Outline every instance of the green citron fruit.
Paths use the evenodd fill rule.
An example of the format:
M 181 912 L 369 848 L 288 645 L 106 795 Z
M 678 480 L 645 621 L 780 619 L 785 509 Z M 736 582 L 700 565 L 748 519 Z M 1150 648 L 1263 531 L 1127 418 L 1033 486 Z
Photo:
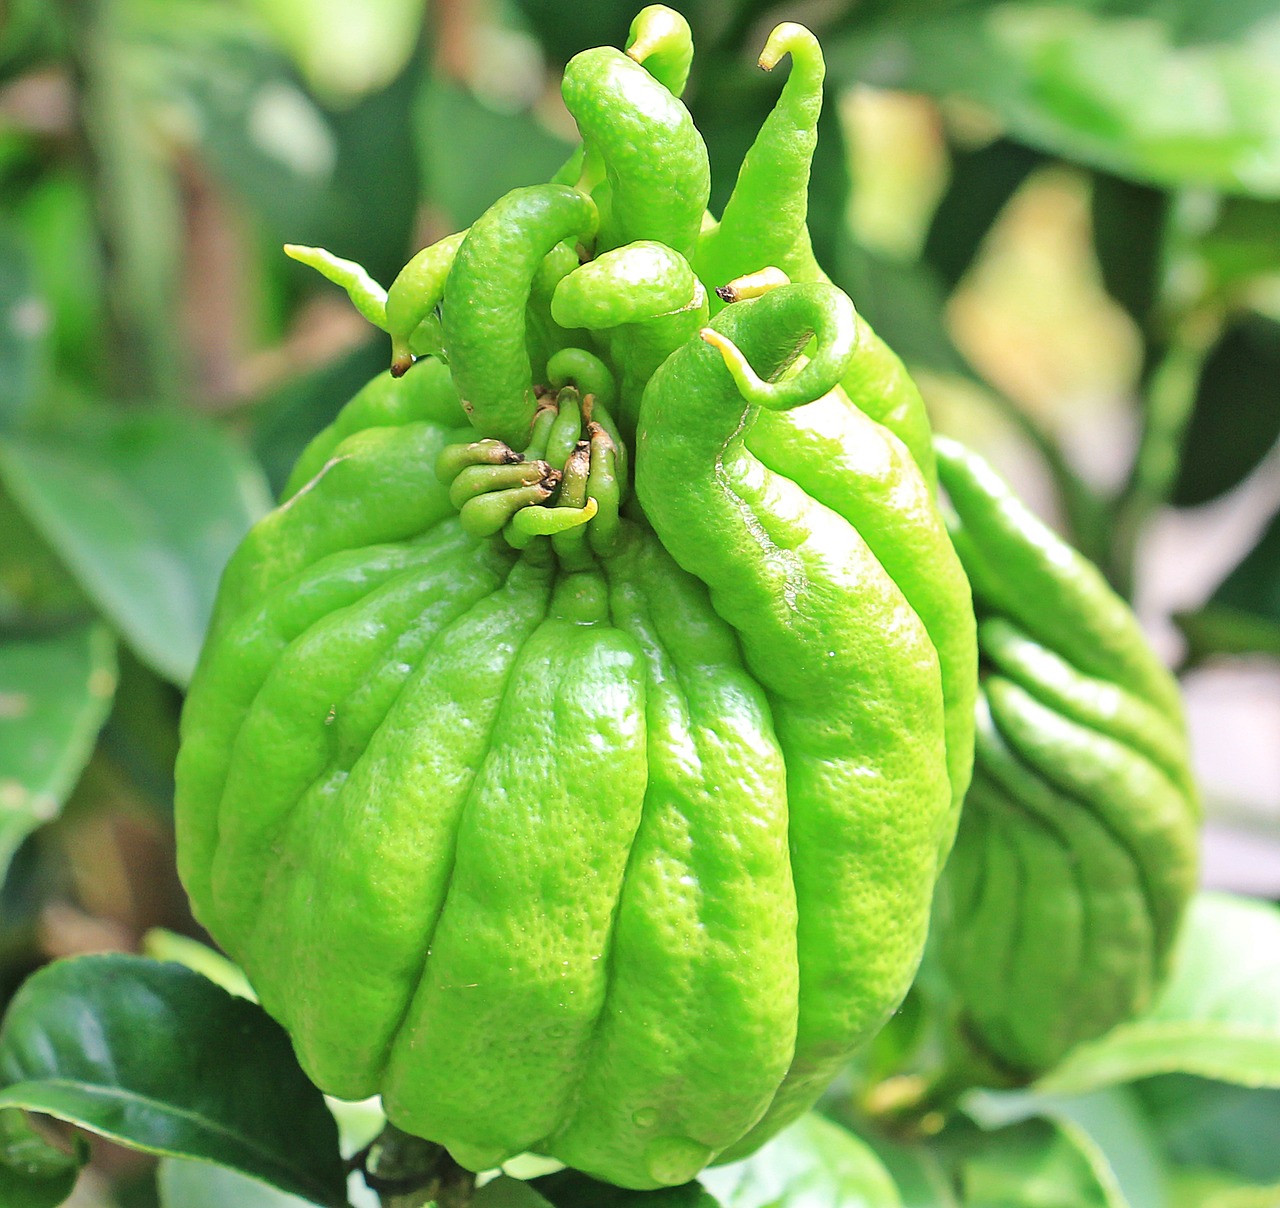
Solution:
M 1076 1045 L 1095 1038 L 1147 1006 L 1167 968 L 1179 922 L 1196 885 L 1199 811 L 1177 685 L 1150 649 L 1132 613 L 1092 565 L 1032 516 L 984 461 L 954 442 L 937 439 L 939 476 L 955 509 L 954 540 L 973 584 L 981 661 L 974 774 L 952 856 L 940 885 L 935 923 L 938 952 L 955 994 L 962 1044 L 997 1083 L 1024 1082 L 1052 1068 Z
M 667 81 L 683 82 L 681 47 L 658 46 L 654 74 L 619 51 L 595 52 L 569 66 L 570 104 L 588 144 L 555 184 L 512 191 L 461 236 L 417 256 L 385 299 L 359 267 L 304 250 L 393 332 L 398 374 L 376 377 L 304 453 L 279 507 L 251 532 L 229 564 L 185 711 L 177 783 L 178 863 L 199 920 L 244 969 L 317 1085 L 343 1099 L 380 1094 L 390 1120 L 478 1170 L 534 1150 L 628 1188 L 682 1184 L 711 1162 L 749 1152 L 810 1106 L 847 1059 L 890 1016 L 911 983 L 972 761 L 976 651 L 970 591 L 923 470 L 893 430 L 892 416 L 921 414 L 912 384 L 835 286 L 773 276 L 744 285 L 714 317 L 688 257 L 706 198 L 706 151 Z M 776 236 L 778 206 L 801 243 L 807 175 L 769 173 L 770 154 L 793 155 L 794 139 L 775 129 L 757 150 L 748 205 L 735 206 L 723 246 L 750 247 L 749 224 Z M 804 86 L 821 90 L 811 35 L 788 25 L 789 44 L 808 46 Z M 680 35 L 672 20 L 644 46 Z

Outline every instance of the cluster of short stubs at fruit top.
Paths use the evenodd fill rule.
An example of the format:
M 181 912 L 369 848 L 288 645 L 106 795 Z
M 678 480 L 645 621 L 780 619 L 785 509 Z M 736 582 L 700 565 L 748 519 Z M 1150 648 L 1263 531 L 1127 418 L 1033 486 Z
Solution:
M 627 50 L 590 49 L 569 62 L 562 91 L 583 143 L 552 183 L 512 190 L 466 230 L 418 253 L 386 292 L 358 266 L 316 249 L 289 249 L 346 288 L 361 312 L 392 336 L 393 371 L 371 381 L 303 452 L 278 508 L 253 528 L 229 564 L 184 714 L 176 787 L 180 869 L 198 917 L 247 974 L 317 1084 L 341 1098 L 381 1095 L 390 1120 L 479 1170 L 532 1150 L 626 1187 L 673 1185 L 753 1149 L 808 1108 L 855 1051 L 884 1024 L 911 986 L 978 749 L 978 807 L 965 815 L 939 918 L 958 1054 L 1022 1078 L 1143 1002 L 1163 961 L 1191 880 L 1194 807 L 1174 691 L 1124 607 L 955 449 L 941 448 L 956 542 L 935 497 L 938 466 L 921 398 L 900 363 L 814 263 L 804 222 L 824 70 L 817 40 L 794 23 L 774 29 L 759 61 L 792 65 L 718 221 L 708 215 L 707 151 L 679 97 L 693 56 L 687 23 L 660 5 L 637 16 Z M 991 671 L 978 691 L 978 634 Z

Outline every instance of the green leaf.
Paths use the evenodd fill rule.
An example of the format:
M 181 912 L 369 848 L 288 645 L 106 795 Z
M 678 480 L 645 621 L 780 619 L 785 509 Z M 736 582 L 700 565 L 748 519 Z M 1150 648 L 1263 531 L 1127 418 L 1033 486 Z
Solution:
M 1203 364 L 1192 413 L 1185 434 L 1180 472 L 1170 500 L 1177 506 L 1194 506 L 1210 501 L 1235 486 L 1258 465 L 1280 435 L 1280 321 L 1251 311 L 1235 319 L 1225 330 Z
M 556 1208 L 719 1208 L 720 1202 L 697 1182 L 655 1191 L 636 1191 L 623 1189 L 594 1180 L 576 1171 L 567 1169 L 532 1180 L 529 1185 Z
M 486 1184 L 477 1191 L 472 1200 L 472 1208 L 552 1208 L 550 1202 L 536 1191 L 530 1184 L 508 1176 L 502 1175 Z
M 947 290 L 954 289 L 975 259 L 983 241 L 1008 202 L 1033 169 L 1045 160 L 1039 152 L 1006 139 L 998 139 L 974 150 L 953 149 L 950 182 L 934 213 L 925 242 L 923 259 L 934 268 Z
M 93 624 L 61 634 L 0 643 L 0 881 L 23 837 L 57 815 L 94 748 L 96 737 L 109 712 L 117 680 L 115 638 L 104 625 Z
M 986 1135 L 981 1146 L 961 1163 L 962 1201 L 971 1208 L 1128 1208 L 1109 1167 L 1083 1129 L 1068 1121 L 1030 1119 Z
M 1280 1183 L 1280 1146 L 1276 1145 L 1277 1122 L 1280 1118 L 1280 1090 L 1246 1088 L 1175 1073 L 1134 1083 L 1133 1090 L 1171 1160 L 1183 1166 L 1209 1168 L 1225 1172 L 1251 1184 Z
M 216 1162 L 320 1205 L 345 1205 L 345 1180 L 334 1122 L 321 1096 L 298 1068 L 287 1034 L 254 1004 L 233 997 L 190 969 L 131 956 L 86 956 L 57 962 L 30 977 L 12 1001 L 0 1029 L 0 1104 L 46 1113 L 144 1152 Z
M 49 320 L 49 312 L 44 301 L 37 292 L 34 266 L 26 244 L 15 232 L 7 227 L 0 227 L 0 430 L 14 427 L 28 411 L 43 377 Z
M 416 111 L 417 139 L 423 169 L 425 194 L 443 210 L 455 230 L 468 226 L 499 197 L 515 187 L 548 180 L 565 161 L 573 145 L 548 132 L 528 113 L 502 113 L 490 108 L 468 90 L 440 79 L 431 79 L 421 91 Z
M 73 1190 L 81 1167 L 87 1159 L 87 1147 L 78 1143 L 71 1154 L 55 1148 L 36 1133 L 26 1113 L 16 1109 L 0 1110 L 0 1203 L 7 1208 L 54 1208 L 65 1201 Z
M 243 971 L 226 957 L 207 945 L 163 928 L 153 928 L 143 935 L 142 946 L 145 954 L 156 961 L 177 963 L 199 973 L 234 996 L 256 1002 L 257 998 Z
M 92 608 L 75 581 L 0 483 L 0 532 L 5 536 L 0 548 L 0 630 L 28 634 L 61 629 L 77 621 L 87 621 L 93 614 Z
M 839 1204 L 843 1208 L 901 1208 L 902 1201 L 891 1179 L 875 1152 L 856 1135 L 812 1112 L 796 1122 L 743 1161 L 705 1171 L 699 1180 L 724 1208 L 803 1208 L 811 1204 Z
M 1208 1171 L 1179 1169 L 1173 1172 L 1170 1183 L 1169 1208 L 1273 1208 L 1280 1203 L 1280 1184 L 1265 1186 L 1251 1184 L 1216 1171 Z
M 161 1160 L 157 1169 L 157 1184 L 161 1208 L 227 1208 L 233 1204 L 236 1208 L 298 1208 L 310 1204 L 310 1200 L 291 1194 L 231 1169 L 194 1160 L 166 1157 Z
M 1253 548 L 1220 585 L 1205 606 L 1197 612 L 1181 614 L 1175 618 L 1188 640 L 1190 658 L 1196 661 L 1214 653 L 1243 654 L 1258 652 L 1280 657 L 1280 516 L 1279 512 L 1271 521 Z
M 1220 288 L 1251 280 L 1261 275 L 1280 271 L 1280 202 L 1237 197 L 1223 199 L 1215 225 L 1201 240 L 1200 251 Z
M 248 527 L 269 507 L 269 496 L 259 468 L 220 430 L 186 412 L 132 412 L 86 420 L 77 434 L 13 437 L 0 442 L 0 479 L 100 609 L 111 619 L 143 661 L 178 685 L 186 684 L 194 667 L 223 566 Z
M 904 1208 L 959 1208 L 959 1202 L 939 1155 L 925 1145 L 897 1145 L 876 1137 L 871 1143 L 897 1190 Z
M 1091 205 L 1094 245 L 1105 287 L 1110 294 L 1142 328 L 1146 327 L 1157 298 L 1162 274 L 1165 220 L 1169 206 L 1169 195 L 1161 190 L 1103 173 L 1095 173 L 1093 183 Z
M 1068 1132 L 1093 1167 L 1100 1171 L 1103 1184 L 1128 1208 L 1165 1208 L 1166 1163 L 1154 1132 L 1142 1108 L 1126 1085 L 1075 1096 L 1045 1094 L 1036 1089 L 1003 1092 L 981 1091 L 966 1094 L 963 1105 L 968 1116 L 992 1130 L 1028 1120 L 1046 1120 Z
M 1164 186 L 1199 184 L 1235 193 L 1280 197 L 1280 74 L 1274 69 L 1280 50 L 1280 17 L 1273 8 L 1240 27 L 1226 22 L 1200 28 L 1198 39 L 1182 39 L 1176 25 L 1160 18 L 1166 6 L 1148 0 L 1117 15 L 1086 11 L 1085 5 L 1001 3 L 936 10 L 869 28 L 862 24 L 827 42 L 827 60 L 837 78 L 970 98 L 988 107 L 1016 140 L 1121 176 Z M 1198 7 L 1232 9 L 1228 3 Z
M 1161 1073 L 1184 1072 L 1250 1087 L 1280 1087 L 1280 912 L 1268 904 L 1220 894 L 1202 893 L 1195 898 L 1183 927 L 1172 975 L 1151 1009 L 1136 1020 L 1120 1026 L 1101 1039 L 1079 1048 L 1037 1085 L 1045 1092 L 1077 1093 Z

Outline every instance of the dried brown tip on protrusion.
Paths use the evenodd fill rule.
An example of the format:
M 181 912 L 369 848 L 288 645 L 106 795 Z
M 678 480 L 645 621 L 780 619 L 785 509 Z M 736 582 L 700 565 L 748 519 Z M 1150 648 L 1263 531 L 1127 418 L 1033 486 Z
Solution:
M 546 470 L 539 484 L 541 488 L 545 490 L 548 498 L 560 484 L 562 477 L 562 471 L 545 463 L 541 463 L 546 466 Z
M 602 425 L 594 421 L 589 421 L 587 427 L 589 442 L 594 447 L 598 442 L 602 450 L 614 450 L 615 446 L 611 436 Z
M 414 357 L 410 354 L 406 353 L 395 357 L 392 361 L 390 367 L 390 372 L 392 377 L 397 379 L 403 377 L 413 365 L 415 361 Z
M 766 266 L 751 273 L 740 276 L 714 292 L 728 304 L 760 296 L 780 286 L 790 284 L 790 279 L 784 271 L 774 266 Z

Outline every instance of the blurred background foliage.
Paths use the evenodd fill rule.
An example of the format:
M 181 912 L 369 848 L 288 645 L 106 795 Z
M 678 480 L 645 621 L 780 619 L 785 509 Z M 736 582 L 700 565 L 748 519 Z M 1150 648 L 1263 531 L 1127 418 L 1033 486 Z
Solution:
M 283 241 L 325 245 L 388 283 L 415 248 L 468 223 L 505 190 L 549 177 L 575 135 L 556 91 L 562 63 L 584 46 L 624 41 L 635 0 L 0 0 L 0 870 L 0 1004 L 30 970 L 61 954 L 133 948 L 156 925 L 197 935 L 173 871 L 170 806 L 179 709 L 225 558 L 280 485 L 300 448 L 388 356 L 338 292 L 280 254 Z M 828 54 L 830 91 L 812 184 L 811 221 L 818 257 L 919 376 L 937 426 L 978 446 L 1132 598 L 1162 652 L 1183 674 L 1209 817 L 1209 884 L 1280 897 L 1280 4 L 1273 0 L 824 0 L 787 6 L 751 0 L 688 0 L 698 53 L 687 100 L 710 146 L 717 209 L 780 83 L 752 65 L 772 23 L 791 16 L 816 28 Z M 1224 1178 L 1269 1178 L 1220 1153 L 1241 1125 L 1224 1090 L 1208 1138 L 1176 1113 L 1188 1099 L 1155 1078 L 1143 1109 L 1179 1122 L 1178 1142 Z M 138 1158 L 106 1149 L 79 1193 L 86 1203 L 151 1203 L 151 1174 Z

